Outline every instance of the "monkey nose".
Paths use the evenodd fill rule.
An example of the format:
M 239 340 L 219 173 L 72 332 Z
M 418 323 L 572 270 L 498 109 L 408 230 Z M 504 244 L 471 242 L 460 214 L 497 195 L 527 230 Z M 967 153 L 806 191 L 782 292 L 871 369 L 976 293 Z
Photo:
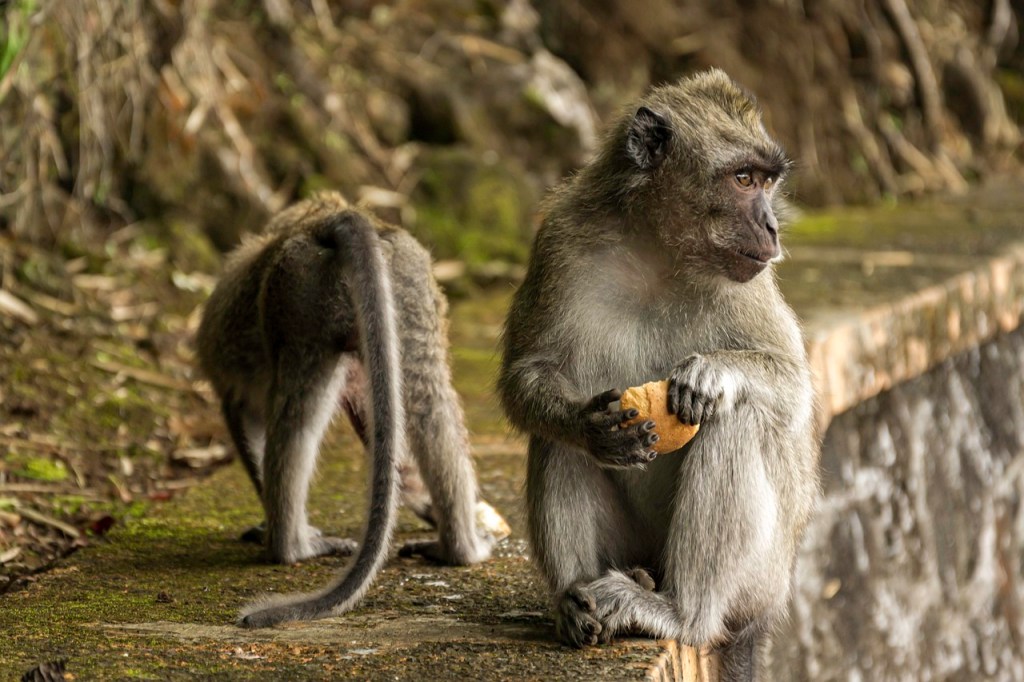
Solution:
M 758 205 L 755 209 L 755 215 L 757 219 L 757 223 L 769 234 L 773 242 L 777 241 L 779 226 L 778 221 L 773 212 L 766 198 L 762 197 Z

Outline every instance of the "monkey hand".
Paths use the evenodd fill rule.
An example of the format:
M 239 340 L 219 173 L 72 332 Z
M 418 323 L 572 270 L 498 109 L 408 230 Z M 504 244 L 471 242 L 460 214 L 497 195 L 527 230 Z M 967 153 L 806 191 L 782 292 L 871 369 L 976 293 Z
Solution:
M 708 421 L 725 406 L 731 403 L 731 385 L 724 369 L 716 364 L 713 359 L 706 355 L 695 354 L 686 358 L 672 370 L 669 378 L 667 403 L 669 412 L 675 414 L 682 423 L 696 425 Z
M 621 399 L 622 392 L 614 388 L 593 398 L 581 409 L 580 416 L 583 444 L 602 468 L 617 468 L 642 467 L 654 459 L 656 454 L 651 448 L 660 437 L 654 432 L 655 422 L 650 420 L 625 427 L 622 423 L 638 416 L 638 411 L 634 409 L 624 410 L 611 409 L 611 404 Z

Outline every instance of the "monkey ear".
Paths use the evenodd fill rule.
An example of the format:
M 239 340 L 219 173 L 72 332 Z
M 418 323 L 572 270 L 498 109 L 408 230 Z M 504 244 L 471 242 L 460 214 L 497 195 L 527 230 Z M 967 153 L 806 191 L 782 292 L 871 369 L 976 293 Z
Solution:
M 637 111 L 629 126 L 626 143 L 626 151 L 633 162 L 642 170 L 651 170 L 659 166 L 667 151 L 667 146 L 672 134 L 671 126 L 666 118 L 660 114 L 642 105 Z

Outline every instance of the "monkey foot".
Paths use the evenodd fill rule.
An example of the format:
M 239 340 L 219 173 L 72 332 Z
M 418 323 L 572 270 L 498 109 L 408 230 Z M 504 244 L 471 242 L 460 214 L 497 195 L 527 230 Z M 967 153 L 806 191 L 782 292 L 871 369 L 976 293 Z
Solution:
M 352 539 L 327 536 L 323 535 L 321 530 L 309 525 L 307 532 L 309 537 L 307 549 L 296 554 L 283 557 L 272 557 L 275 562 L 288 564 L 307 559 L 323 556 L 349 556 L 355 553 L 358 548 L 358 543 Z M 243 532 L 240 537 L 240 541 L 264 545 L 267 539 L 266 522 L 250 528 Z
M 351 539 L 319 535 L 311 539 L 312 553 L 304 558 L 310 558 L 322 556 L 350 556 L 355 553 L 358 548 L 358 543 Z
M 584 585 L 578 584 L 566 591 L 557 607 L 556 618 L 556 629 L 560 639 L 571 646 L 578 648 L 589 645 L 596 645 L 602 630 L 602 626 L 595 616 L 596 610 L 596 603 L 593 596 Z
M 455 552 L 439 540 L 414 540 L 405 543 L 399 551 L 399 556 L 405 558 L 418 556 L 436 564 L 462 566 L 475 564 L 486 559 L 490 552 L 490 543 L 486 544 L 484 548 L 478 547 L 462 552 Z
M 656 583 L 648 571 L 640 567 L 636 567 L 625 571 L 625 575 L 639 585 L 643 590 L 651 592 L 655 591 L 656 587 Z
M 347 557 L 355 553 L 358 548 L 358 543 L 351 539 L 317 535 L 310 536 L 302 547 L 292 548 L 282 553 L 277 554 L 273 550 L 269 550 L 271 561 L 287 565 L 323 556 L 338 556 Z
M 265 525 L 262 523 L 252 527 L 246 530 L 241 534 L 239 539 L 243 542 L 258 544 L 264 544 L 265 534 Z

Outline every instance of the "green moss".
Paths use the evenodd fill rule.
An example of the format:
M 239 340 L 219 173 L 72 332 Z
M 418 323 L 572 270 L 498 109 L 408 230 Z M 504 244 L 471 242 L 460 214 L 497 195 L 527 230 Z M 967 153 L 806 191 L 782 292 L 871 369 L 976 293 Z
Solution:
M 462 149 L 435 150 L 425 162 L 425 171 L 414 196 L 417 219 L 414 228 L 417 237 L 430 245 L 438 258 L 458 258 L 472 264 L 496 260 L 524 262 L 528 253 L 530 214 L 534 201 L 523 172 L 514 162 L 495 160 L 489 163 L 470 150 Z
M 324 136 L 324 142 L 327 148 L 333 152 L 340 153 L 347 153 L 351 151 L 351 147 L 347 139 L 336 131 L 332 130 L 328 130 Z
M 320 191 L 333 189 L 334 185 L 330 179 L 323 175 L 315 173 L 311 173 L 303 178 L 300 193 L 301 197 L 309 197 Z
M 62 461 L 39 457 L 33 457 L 25 461 L 21 469 L 15 471 L 14 473 L 22 477 L 34 480 L 46 482 L 58 482 L 66 480 L 69 474 L 66 466 Z
M 175 221 L 168 227 L 169 237 L 168 243 L 172 261 L 177 268 L 184 271 L 216 272 L 221 262 L 221 256 L 202 230 L 197 225 L 179 221 Z
M 1008 112 L 1014 121 L 1019 124 L 1024 122 L 1024 76 L 1016 69 L 1003 68 L 998 70 L 995 75 L 996 81 L 1002 92 Z
M 30 37 L 29 18 L 35 10 L 37 4 L 35 0 L 21 0 L 10 5 L 4 13 L 4 21 L 0 23 L 0 80 L 4 77 L 28 42 Z
M 787 229 L 787 234 L 791 235 L 795 234 L 810 233 L 817 235 L 827 235 L 834 234 L 836 230 L 841 226 L 836 215 L 823 212 L 806 214 Z

